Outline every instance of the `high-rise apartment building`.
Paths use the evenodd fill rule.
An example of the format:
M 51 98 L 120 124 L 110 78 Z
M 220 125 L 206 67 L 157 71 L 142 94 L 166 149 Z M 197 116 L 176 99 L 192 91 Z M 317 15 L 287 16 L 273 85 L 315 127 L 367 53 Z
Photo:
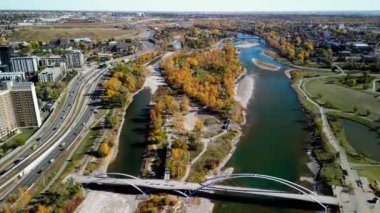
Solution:
M 9 81 L 3 83 L 0 92 L 2 98 L 1 99 L 0 108 L 1 106 L 0 120 L 2 124 L 2 132 L 6 132 L 13 131 L 12 129 L 14 125 L 13 119 L 14 119 L 17 127 L 40 127 L 42 123 L 39 106 L 38 105 L 37 97 L 34 84 L 31 82 L 20 82 L 16 83 Z
M 17 128 L 16 118 L 14 114 L 13 106 L 10 91 L 6 90 L 0 90 L 0 141 L 3 137 L 4 138 L 16 130 Z
M 66 52 L 65 56 L 67 68 L 81 68 L 84 64 L 84 58 L 83 53 L 79 50 L 72 50 L 67 52 Z

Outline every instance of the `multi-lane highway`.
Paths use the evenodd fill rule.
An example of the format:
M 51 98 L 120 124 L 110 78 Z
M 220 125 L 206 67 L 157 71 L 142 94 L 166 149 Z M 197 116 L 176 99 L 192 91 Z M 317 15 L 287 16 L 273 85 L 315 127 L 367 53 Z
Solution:
M 33 137 L 37 142 L 27 144 L 12 158 L 15 159 L 0 166 L 0 170 L 3 174 L 0 177 L 0 201 L 5 199 L 9 195 L 16 192 L 20 188 L 24 188 L 29 189 L 54 162 L 75 142 L 77 138 L 85 129 L 95 109 L 96 102 L 100 102 L 101 89 L 101 85 L 108 77 L 107 69 L 93 69 L 79 74 L 79 77 L 73 79 L 67 91 L 68 95 L 61 108 L 56 114 L 52 121 L 48 121 Z M 144 45 L 154 34 L 151 30 L 146 30 L 141 37 L 140 43 L 144 46 L 143 51 L 149 51 L 155 49 L 154 45 Z M 136 57 L 140 52 L 133 55 L 113 60 L 116 62 Z M 86 95 L 91 94 L 91 96 Z
M 7 166 L 7 172 L 0 177 L 0 200 L 4 200 L 9 195 L 16 192 L 20 188 L 24 188 L 29 189 L 54 162 L 57 159 L 74 143 L 77 138 L 85 129 L 96 107 L 96 103 L 100 101 L 100 96 L 102 92 L 101 84 L 109 77 L 108 69 L 97 69 L 89 72 L 85 75 L 81 76 L 73 82 L 74 86 L 69 90 L 69 94 L 61 110 L 57 119 L 38 141 L 39 147 L 34 150 L 30 148 L 19 154 L 20 162 L 15 163 L 13 162 Z M 139 54 L 135 54 L 130 56 L 114 60 L 114 62 L 121 61 L 127 58 L 132 58 Z
M 31 144 L 18 154 L 17 160 L 9 163 L 4 170 L 8 171 L 0 177 L 0 188 L 2 193 L 7 191 L 3 189 L 8 185 L 13 185 L 15 181 L 15 175 L 19 178 L 23 178 L 23 170 L 35 161 L 40 156 L 44 153 L 62 137 L 68 135 L 68 129 L 75 130 L 70 124 L 74 123 L 76 118 L 83 109 L 80 108 L 83 106 L 84 99 L 81 95 L 85 87 L 85 83 L 91 82 L 91 80 L 94 76 L 104 72 L 106 70 L 91 70 L 93 71 L 74 80 L 74 86 L 67 92 L 69 93 L 63 106 L 55 121 L 50 126 L 43 134 L 38 141 L 36 141 L 37 148 L 33 149 Z M 68 143 L 62 144 L 61 149 L 65 149 L 70 144 Z M 1 198 L 4 194 L 0 194 Z M 73 132 L 73 134 L 79 134 L 77 133 Z

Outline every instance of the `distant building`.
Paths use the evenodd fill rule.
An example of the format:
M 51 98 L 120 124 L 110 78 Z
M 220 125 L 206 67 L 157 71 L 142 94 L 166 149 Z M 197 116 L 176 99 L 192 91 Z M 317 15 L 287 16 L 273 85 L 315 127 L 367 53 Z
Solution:
M 30 56 L 32 57 L 19 57 L 11 58 L 12 70 L 12 71 L 21 72 L 31 73 L 39 71 L 38 70 L 38 64 L 39 58 L 34 56 Z
M 38 81 L 41 82 L 45 83 L 50 82 L 55 82 L 59 80 L 59 79 L 62 75 L 62 71 L 60 67 L 59 66 L 57 67 L 49 67 L 45 69 L 40 73 L 38 75 Z
M 67 52 L 66 52 L 65 56 L 67 68 L 81 68 L 84 64 L 84 58 L 83 53 L 79 50 L 72 50 Z
M 5 65 L 9 67 L 7 68 L 11 67 L 11 62 L 10 60 L 12 56 L 14 53 L 13 47 L 9 45 L 0 45 L 0 65 Z
M 8 92 L 10 96 L 5 95 L 3 101 L 5 103 L 8 105 L 7 109 L 13 109 L 13 114 L 8 112 L 8 114 L 13 116 L 16 121 L 17 127 L 40 127 L 42 122 L 40 114 L 40 109 L 39 109 L 37 97 L 34 84 L 31 82 L 24 82 L 16 83 L 10 81 L 6 82 L 3 82 L 0 93 L 5 94 Z M 12 124 L 12 118 L 3 115 L 5 119 L 10 119 Z M 3 117 L 0 117 L 1 122 L 3 119 Z M 11 102 L 11 105 L 8 103 Z
M 50 66 L 54 65 L 58 63 L 66 63 L 65 58 L 64 58 L 60 56 L 52 56 L 48 57 L 44 57 L 40 58 L 40 64 L 43 66 Z
M 0 140 L 1 140 L 12 133 L 17 129 L 16 117 L 14 113 L 11 96 L 10 91 L 6 90 L 0 90 Z
M 25 73 L 23 72 L 0 72 L 0 82 L 5 81 L 21 82 L 26 80 L 25 75 Z
M 82 43 L 80 42 L 87 43 L 92 43 L 92 39 L 88 37 L 83 37 L 85 38 L 75 38 L 72 40 L 76 43 Z

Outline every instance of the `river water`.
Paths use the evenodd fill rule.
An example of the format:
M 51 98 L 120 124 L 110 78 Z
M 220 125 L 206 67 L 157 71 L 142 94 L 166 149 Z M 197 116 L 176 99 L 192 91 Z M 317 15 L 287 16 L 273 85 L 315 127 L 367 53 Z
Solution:
M 284 69 L 277 71 L 262 70 L 253 64 L 251 59 L 256 58 L 277 65 L 283 65 L 261 54 L 267 48 L 266 44 L 255 39 L 248 39 L 252 42 L 259 42 L 260 46 L 242 49 L 240 59 L 247 69 L 248 74 L 253 74 L 255 78 L 255 88 L 254 97 L 251 101 L 247 110 L 247 123 L 243 128 L 243 135 L 233 156 L 227 166 L 235 168 L 234 173 L 256 173 L 277 176 L 291 181 L 298 182 L 300 176 L 312 176 L 306 167 L 307 158 L 306 149 L 308 142 L 308 135 L 306 131 L 306 117 L 302 110 L 295 93 L 290 86 L 290 82 L 283 73 Z M 137 95 L 127 111 L 121 137 L 120 138 L 119 153 L 116 159 L 109 167 L 109 172 L 122 172 L 134 175 L 139 175 L 142 155 L 145 148 L 146 128 L 149 122 L 147 108 L 150 99 L 149 90 L 144 90 Z M 214 212 L 231 212 L 235 213 L 246 212 L 305 212 L 301 206 L 297 209 L 294 204 L 289 206 L 285 203 L 280 203 L 274 200 L 267 200 L 246 204 L 235 201 L 218 201 Z M 289 189 L 272 182 L 247 179 L 232 182 L 244 186 L 248 186 L 289 190 Z
M 342 119 L 341 122 L 343 127 L 345 131 L 346 138 L 353 148 L 358 151 L 365 154 L 368 158 L 378 161 L 380 161 L 380 138 L 377 132 L 359 123 L 350 120 Z
M 137 176 L 141 175 L 140 174 L 143 153 L 145 152 L 147 144 L 146 143 L 146 138 L 148 130 L 149 120 L 149 112 L 150 108 L 149 106 L 151 99 L 151 93 L 149 89 L 144 89 L 135 95 L 133 100 L 130 105 L 129 105 L 125 115 L 125 119 L 119 141 L 118 153 L 116 159 L 109 165 L 108 169 L 108 173 L 122 173 Z

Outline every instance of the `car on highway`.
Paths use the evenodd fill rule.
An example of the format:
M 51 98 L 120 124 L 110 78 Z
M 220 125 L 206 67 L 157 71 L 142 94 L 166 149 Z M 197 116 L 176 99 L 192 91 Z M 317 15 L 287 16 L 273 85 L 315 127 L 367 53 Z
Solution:
M 51 159 L 50 161 L 49 159 L 49 163 L 51 163 L 55 162 L 55 159 Z
M 5 170 L 0 171 L 0 176 L 1 176 L 7 172 L 8 170 L 5 169 Z

